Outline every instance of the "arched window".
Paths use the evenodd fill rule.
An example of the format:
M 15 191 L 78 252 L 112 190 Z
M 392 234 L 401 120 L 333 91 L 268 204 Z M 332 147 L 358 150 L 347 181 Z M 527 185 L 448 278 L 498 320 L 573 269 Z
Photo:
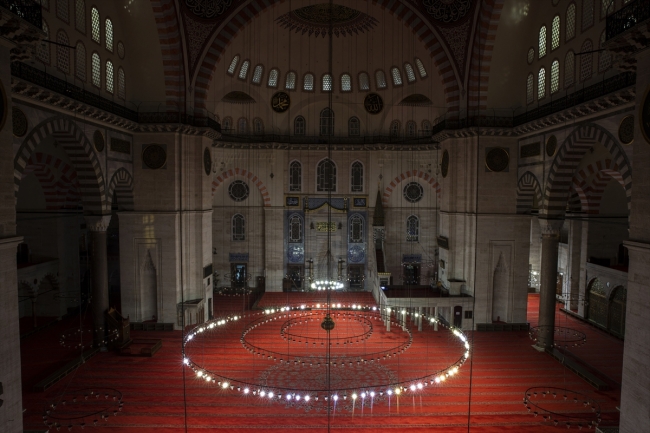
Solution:
M 606 31 L 602 31 L 600 39 L 600 44 L 599 48 L 604 50 L 604 51 L 599 51 L 599 64 L 598 69 L 600 73 L 607 71 L 611 67 L 612 61 L 611 53 L 605 50 L 604 49 L 604 45 L 606 40 Z
M 566 27 L 565 40 L 568 41 L 575 37 L 576 25 L 576 4 L 572 3 L 567 7 L 566 18 Z
M 546 26 L 542 26 L 539 31 L 538 50 L 539 59 L 545 57 L 546 53 L 547 43 Z
M 419 242 L 419 219 L 416 215 L 412 215 L 407 218 L 406 223 L 406 242 Z
M 101 39 L 100 16 L 98 9 L 94 6 L 91 10 L 91 37 L 94 42 L 100 43 Z
M 317 192 L 328 191 L 336 191 L 336 167 L 334 163 L 330 159 L 326 158 L 319 163 L 317 167 Z
M 233 75 L 236 69 L 239 59 L 239 55 L 235 55 L 232 60 L 227 71 L 228 74 Z
M 86 49 L 82 42 L 78 42 L 76 45 L 75 54 L 75 74 L 77 78 L 85 82 L 86 80 Z
M 589 28 L 594 24 L 594 0 L 583 0 L 582 5 L 582 24 L 581 29 L 583 32 Z
M 586 39 L 582 45 L 581 49 L 581 53 L 587 53 L 580 55 L 580 81 L 583 82 L 590 79 L 593 73 L 593 45 L 590 39 Z
M 322 78 L 322 91 L 327 92 L 331 92 L 333 89 L 333 83 L 332 76 L 329 74 L 324 74 Z
M 430 136 L 432 131 L 432 126 L 430 121 L 426 120 L 425 119 L 422 123 L 421 128 L 422 126 L 422 135 L 426 137 Z
M 58 0 L 56 1 L 57 5 L 56 13 L 58 18 L 67 23 L 69 23 L 69 1 L 67 0 Z
M 105 21 L 105 45 L 106 49 L 110 52 L 113 52 L 113 37 L 114 39 L 113 30 L 113 26 L 112 22 L 108 17 Z
M 351 136 L 359 136 L 360 134 L 360 122 L 358 118 L 353 116 L 349 119 L 348 124 L 348 135 Z
M 248 132 L 248 128 L 247 119 L 243 117 L 238 120 L 238 134 L 243 135 L 247 134 Z
M 275 88 L 278 86 L 279 71 L 275 68 L 274 68 L 270 70 L 269 74 L 268 83 L 268 87 Z
M 101 88 L 101 62 L 100 57 L 98 53 L 94 52 L 91 57 L 91 62 L 92 84 L 95 86 Z
M 359 89 L 363 91 L 367 91 L 370 90 L 370 86 L 368 74 L 365 72 L 361 72 L 358 77 L 359 79 Z
M 117 52 L 120 59 L 124 59 L 125 55 L 125 47 L 122 41 L 119 41 L 117 45 Z
M 330 108 L 326 108 L 321 111 L 320 116 L 320 135 L 327 136 L 334 135 L 334 112 Z
M 106 68 L 105 87 L 107 92 L 112 94 L 114 91 L 114 68 L 113 64 L 111 60 L 107 60 L 106 64 Z
M 376 85 L 378 89 L 385 89 L 387 85 L 384 72 L 382 70 L 378 70 L 375 75 L 376 77 Z
M 560 65 L 558 60 L 554 60 L 552 63 L 551 68 L 550 90 L 551 94 L 552 94 L 556 93 L 559 89 L 559 81 L 560 69 Z
M 399 137 L 400 133 L 400 122 L 397 120 L 395 120 L 391 122 L 389 129 L 389 133 L 390 137 Z
M 252 81 L 255 84 L 260 84 L 261 82 L 262 77 L 263 73 L 263 69 L 262 65 L 257 65 L 254 70 L 253 74 Z
M 222 128 L 222 130 L 226 132 L 227 133 L 231 133 L 232 125 L 232 118 L 228 117 L 225 117 L 223 121 Z
M 406 123 L 406 136 L 409 137 L 415 137 L 417 133 L 417 126 L 415 122 L 414 121 L 410 121 Z
M 364 240 L 364 222 L 363 217 L 359 214 L 353 214 L 349 220 L 349 228 L 348 239 L 349 243 L 362 243 Z
M 405 63 L 405 69 L 407 80 L 410 83 L 415 82 L 416 79 L 414 70 L 411 64 L 407 63 Z
M 394 86 L 400 86 L 402 85 L 402 81 L 401 74 L 399 69 L 395 67 L 391 68 L 391 73 Z
M 286 77 L 285 84 L 285 89 L 290 90 L 294 90 L 296 85 L 296 76 L 295 72 L 288 72 Z
M 309 73 L 308 73 L 304 75 L 303 84 L 303 90 L 306 91 L 313 91 L 314 89 L 314 78 L 313 74 Z
M 560 42 L 560 16 L 556 15 L 553 20 L 552 23 L 551 46 L 551 50 L 555 50 L 555 49 L 559 48 Z
M 289 243 L 301 243 L 303 238 L 303 226 L 302 219 L 298 214 L 293 214 L 289 220 Z
M 301 116 L 297 116 L 294 121 L 294 135 L 298 135 L 303 136 L 305 135 L 305 127 L 306 123 L 305 118 Z
M 302 167 L 300 162 L 295 160 L 290 163 L 289 170 L 289 192 L 300 192 L 302 184 Z
M 351 83 L 351 77 L 350 75 L 346 73 L 341 76 L 341 91 L 346 92 L 348 92 L 352 90 Z
M 422 62 L 419 58 L 416 58 L 415 60 L 416 66 L 418 70 L 419 74 L 421 78 L 425 78 L 427 75 L 426 69 L 425 68 Z
M 615 4 L 614 0 L 601 0 L 601 19 L 605 19 L 607 15 L 613 13 L 615 9 Z
M 69 40 L 67 34 L 62 30 L 57 31 L 57 44 L 56 48 L 57 58 L 57 68 L 67 75 L 70 71 L 70 57 Z
M 243 215 L 239 214 L 235 214 L 232 218 L 232 241 L 244 241 L 246 237 L 245 228 L 245 219 Z
M 245 80 L 247 77 L 247 75 L 250 63 L 248 60 L 245 60 L 242 64 L 239 73 L 239 79 Z
M 568 51 L 565 57 L 564 76 L 564 87 L 567 88 L 573 85 L 575 81 L 575 55 L 573 51 Z
M 351 167 L 351 175 L 350 180 L 351 188 L 351 192 L 363 192 L 363 183 L 364 179 L 363 174 L 363 164 L 359 161 L 355 161 Z
M 125 75 L 124 71 L 122 67 L 121 66 L 118 70 L 118 97 L 122 99 L 125 99 Z
M 86 33 L 86 27 L 85 4 L 85 0 L 75 0 L 75 26 L 77 30 L 84 34 Z
M 44 42 L 49 40 L 49 27 L 46 21 L 42 19 L 42 29 L 46 36 L 45 35 L 44 41 L 39 44 L 37 50 L 37 58 L 41 61 L 46 64 L 50 64 L 50 43 Z
M 537 96 L 538 100 L 539 100 L 543 99 L 546 95 L 546 71 L 544 67 L 541 67 L 538 73 L 538 81 Z
M 254 134 L 257 135 L 263 135 L 264 133 L 264 126 L 262 120 L 259 118 L 255 118 L 253 121 L 253 126 Z
M 532 73 L 530 73 L 527 78 L 526 92 L 526 96 L 527 104 L 530 104 L 534 102 L 534 77 Z

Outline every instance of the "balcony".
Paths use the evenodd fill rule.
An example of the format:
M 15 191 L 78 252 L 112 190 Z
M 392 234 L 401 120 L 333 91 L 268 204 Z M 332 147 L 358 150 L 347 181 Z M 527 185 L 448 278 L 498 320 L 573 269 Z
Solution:
M 5 8 L 15 15 L 40 29 L 42 28 L 42 9 L 40 3 L 34 0 L 0 0 L 0 7 Z
M 650 0 L 635 0 L 627 5 L 626 5 L 616 12 L 607 17 L 606 28 L 606 39 L 609 40 L 642 22 L 650 18 Z

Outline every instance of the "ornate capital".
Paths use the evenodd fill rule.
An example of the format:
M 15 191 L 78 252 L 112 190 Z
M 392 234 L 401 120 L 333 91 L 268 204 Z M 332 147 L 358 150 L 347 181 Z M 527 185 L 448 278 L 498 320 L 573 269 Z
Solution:
M 553 237 L 551 236 L 559 237 L 560 231 L 564 222 L 564 219 L 550 219 L 538 218 L 540 225 L 542 237 L 543 236 Z
M 105 215 L 101 216 L 86 216 L 84 217 L 86 221 L 87 227 L 91 232 L 105 232 L 107 229 L 111 219 L 111 215 Z

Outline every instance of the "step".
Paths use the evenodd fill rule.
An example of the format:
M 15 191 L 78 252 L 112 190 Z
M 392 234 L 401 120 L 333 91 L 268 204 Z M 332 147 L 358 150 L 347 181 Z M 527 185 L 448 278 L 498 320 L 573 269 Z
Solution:
M 44 391 L 77 369 L 81 365 L 97 353 L 99 352 L 99 347 L 83 352 L 81 358 L 77 358 L 69 362 L 33 386 L 36 391 Z
M 581 364 L 569 356 L 561 352 L 555 348 L 546 351 L 548 353 L 568 368 L 598 390 L 606 390 L 610 389 L 610 386 L 591 372 Z

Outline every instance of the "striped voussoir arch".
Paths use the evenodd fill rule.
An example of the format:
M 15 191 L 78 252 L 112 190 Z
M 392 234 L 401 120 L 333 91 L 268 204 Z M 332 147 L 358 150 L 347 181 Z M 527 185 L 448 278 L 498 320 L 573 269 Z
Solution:
M 581 188 L 574 185 L 572 185 L 569 196 L 569 200 L 567 208 L 568 212 L 578 213 L 582 213 L 584 209 L 588 206 L 588 201 L 584 192 Z
M 158 32 L 162 55 L 166 97 L 166 103 L 169 108 L 177 108 L 179 109 L 184 107 L 185 87 L 185 73 L 183 57 L 182 40 L 174 0 L 151 0 L 151 3 Z
M 444 93 L 448 110 L 448 116 L 457 118 L 460 105 L 460 88 L 457 75 L 431 24 L 420 18 L 409 3 L 393 0 L 367 0 L 387 11 L 408 26 L 424 45 L 432 57 L 442 79 Z M 216 65 L 220 60 L 228 45 L 247 24 L 267 8 L 286 0 L 247 0 L 247 4 L 240 7 L 235 14 L 228 17 L 225 24 L 218 33 L 214 36 L 209 49 L 199 63 L 194 80 L 194 109 L 195 115 L 203 115 L 207 113 L 206 103 L 209 89 Z
M 228 179 L 232 177 L 242 177 L 251 181 L 258 189 L 262 197 L 265 207 L 271 207 L 271 199 L 267 188 L 259 178 L 251 172 L 241 168 L 232 168 L 234 169 L 229 169 L 216 176 L 212 183 L 212 196 L 217 188 Z
M 520 178 L 518 182 L 517 195 L 517 214 L 531 214 L 535 200 L 537 200 L 538 205 L 542 203 L 542 196 L 540 184 L 536 176 L 528 170 Z
M 618 166 L 610 159 L 596 162 L 590 164 L 584 168 L 577 171 L 573 179 L 573 185 L 577 190 L 580 189 L 584 193 L 580 196 L 583 211 L 589 214 L 599 214 L 600 203 L 605 189 L 611 178 L 615 179 L 625 190 L 628 208 L 630 211 L 631 201 L 631 183 L 630 188 L 626 188 L 625 180 L 621 174 Z M 591 182 L 588 186 L 589 177 L 593 177 Z
M 105 184 L 99 161 L 90 142 L 79 128 L 69 119 L 61 117 L 55 117 L 44 121 L 35 127 L 27 136 L 18 150 L 14 159 L 14 191 L 17 198 L 21 178 L 31 158 L 40 143 L 53 136 L 56 144 L 64 150 L 71 161 L 74 168 L 85 213 L 90 214 L 102 214 L 108 209 L 105 197 Z
M 562 218 L 565 212 L 574 175 L 584 156 L 597 142 L 603 145 L 611 155 L 611 161 L 618 167 L 618 171 L 623 180 L 624 188 L 629 199 L 631 192 L 631 167 L 624 151 L 615 138 L 606 130 L 596 124 L 589 124 L 578 127 L 567 137 L 559 149 L 550 169 L 543 199 L 543 205 L 540 212 L 548 217 L 557 218 Z
M 60 173 L 56 173 L 50 165 L 43 163 L 35 163 L 30 160 L 23 173 L 24 176 L 30 173 L 34 175 L 39 182 L 44 196 L 47 210 L 70 209 L 77 209 L 80 198 L 78 184 L 65 175 Z M 71 174 L 76 175 L 76 173 Z
M 108 202 L 112 204 L 114 198 L 118 199 L 117 200 L 118 209 L 122 211 L 134 211 L 133 180 L 132 175 L 123 167 L 115 171 L 109 184 L 107 195 Z
M 440 200 L 441 194 L 441 187 L 434 177 L 430 176 L 428 173 L 418 170 L 410 170 L 395 177 L 385 189 L 382 198 L 382 204 L 387 205 L 392 194 L 397 188 L 398 184 L 405 180 L 409 180 L 413 178 L 418 178 L 429 184 L 436 192 L 438 200 Z

